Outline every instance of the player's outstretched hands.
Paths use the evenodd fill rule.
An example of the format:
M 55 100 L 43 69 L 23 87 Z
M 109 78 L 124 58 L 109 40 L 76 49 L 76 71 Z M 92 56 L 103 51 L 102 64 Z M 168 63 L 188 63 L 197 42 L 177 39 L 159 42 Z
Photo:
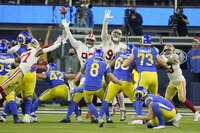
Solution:
M 105 18 L 103 19 L 107 20 L 113 18 L 113 16 L 110 16 L 111 10 L 107 9 L 109 10 L 105 10 Z
M 65 28 L 69 28 L 69 26 L 71 22 L 68 22 L 67 24 L 66 19 L 62 19 L 62 24 Z
M 59 36 L 55 42 L 54 43 L 54 44 L 61 43 L 64 37 L 62 36 L 64 35 L 60 36 Z

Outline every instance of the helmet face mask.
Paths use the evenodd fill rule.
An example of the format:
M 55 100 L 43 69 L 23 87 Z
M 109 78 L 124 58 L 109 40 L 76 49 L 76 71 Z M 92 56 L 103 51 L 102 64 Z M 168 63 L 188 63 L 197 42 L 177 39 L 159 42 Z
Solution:
M 31 35 L 27 32 L 23 32 L 18 35 L 17 40 L 21 45 L 26 45 L 32 41 L 32 39 Z
M 170 55 L 174 54 L 175 50 L 174 46 L 171 44 L 166 44 L 163 51 L 164 51 L 164 54 L 167 58 L 171 56 Z
M 39 47 L 39 45 L 37 43 L 33 42 L 32 42 L 28 44 L 27 45 L 26 49 L 28 50 L 32 50 L 31 49 Z
M 92 48 L 95 44 L 96 40 L 96 36 L 92 34 L 88 34 L 90 35 L 87 35 L 85 39 L 85 43 L 88 48 Z
M 116 29 L 112 31 L 111 36 L 113 41 L 118 41 L 118 43 L 121 39 L 121 37 L 122 33 L 120 29 Z

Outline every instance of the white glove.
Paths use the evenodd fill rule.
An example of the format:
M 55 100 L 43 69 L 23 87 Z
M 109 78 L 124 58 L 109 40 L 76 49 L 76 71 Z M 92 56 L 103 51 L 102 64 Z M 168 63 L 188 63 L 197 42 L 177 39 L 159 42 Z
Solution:
M 113 16 L 110 16 L 111 10 L 107 9 L 109 10 L 105 10 L 105 14 L 104 19 L 107 20 L 113 18 Z
M 65 28 L 69 28 L 69 26 L 71 22 L 68 22 L 67 24 L 66 19 L 62 19 L 62 24 Z
M 69 39 L 68 35 L 64 35 L 66 36 L 62 39 L 62 43 L 65 44 L 66 44 L 68 39 Z
M 54 43 L 54 44 L 61 43 L 62 39 L 63 41 L 63 36 L 59 36 L 55 42 Z

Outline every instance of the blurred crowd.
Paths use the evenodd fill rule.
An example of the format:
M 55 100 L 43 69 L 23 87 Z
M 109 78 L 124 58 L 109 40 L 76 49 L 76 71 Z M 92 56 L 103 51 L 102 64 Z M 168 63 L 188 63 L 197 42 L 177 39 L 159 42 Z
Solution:
M 126 6 L 135 5 L 136 2 L 138 4 L 136 5 L 147 6 L 173 6 L 174 4 L 174 0 L 72 0 L 72 4 L 74 5 L 78 2 L 83 1 L 90 3 L 89 2 L 93 5 L 98 6 L 117 6 L 121 5 Z M 69 2 L 69 0 L 1 0 L 0 3 L 1 4 L 25 4 L 30 5 L 28 4 L 34 5 L 32 4 L 39 5 L 65 5 L 67 6 Z M 197 0 L 178 0 L 178 6 L 200 6 L 200 2 Z

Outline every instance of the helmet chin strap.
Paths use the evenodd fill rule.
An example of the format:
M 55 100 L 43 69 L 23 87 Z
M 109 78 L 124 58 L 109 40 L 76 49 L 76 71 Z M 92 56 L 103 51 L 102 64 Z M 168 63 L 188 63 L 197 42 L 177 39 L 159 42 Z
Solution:
M 88 48 L 92 48 L 94 46 L 90 44 L 86 44 L 86 45 Z
M 112 40 L 115 41 L 120 41 L 120 38 L 118 38 L 112 37 Z

